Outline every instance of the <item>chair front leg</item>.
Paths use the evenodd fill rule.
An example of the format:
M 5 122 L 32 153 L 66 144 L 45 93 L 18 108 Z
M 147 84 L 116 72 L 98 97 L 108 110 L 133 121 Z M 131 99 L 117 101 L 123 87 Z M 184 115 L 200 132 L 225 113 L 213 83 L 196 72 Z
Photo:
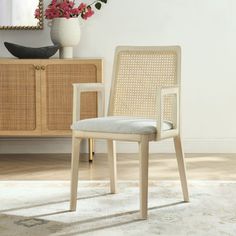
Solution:
M 182 147 L 181 140 L 180 136 L 176 136 L 178 137 L 174 137 L 174 142 L 176 153 L 177 160 L 179 172 L 181 183 L 183 195 L 184 201 L 187 202 L 189 201 L 188 187 L 187 183 L 186 170 L 185 166 L 184 155 Z
M 70 209 L 71 211 L 75 211 L 76 210 L 77 200 L 77 195 L 78 177 L 79 160 L 80 152 L 80 147 L 81 139 L 74 137 L 72 139 L 72 152 L 71 169 L 71 194 L 70 205 Z
M 117 191 L 117 167 L 116 158 L 117 160 L 116 153 L 116 148 L 115 141 L 111 140 L 107 140 L 108 154 L 109 167 L 110 177 L 110 190 L 112 194 L 116 193 Z
M 145 136 L 144 135 L 139 143 L 139 147 L 140 165 L 140 213 L 141 219 L 147 219 L 147 218 L 148 212 L 147 214 L 148 208 L 148 172 L 149 152 L 149 144 L 148 137 Z

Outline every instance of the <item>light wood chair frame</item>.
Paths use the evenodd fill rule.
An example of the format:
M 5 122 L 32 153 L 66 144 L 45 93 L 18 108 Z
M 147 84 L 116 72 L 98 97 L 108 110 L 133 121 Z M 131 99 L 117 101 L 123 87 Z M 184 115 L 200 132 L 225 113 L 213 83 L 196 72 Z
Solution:
M 129 141 L 138 142 L 139 146 L 140 170 L 140 174 L 139 178 L 140 184 L 140 216 L 142 219 L 146 219 L 148 215 L 148 182 L 149 142 L 162 140 L 168 138 L 173 138 L 176 153 L 177 161 L 181 183 L 184 201 L 188 203 L 189 199 L 187 181 L 184 158 L 184 154 L 181 141 L 180 126 L 180 68 L 181 54 L 180 47 L 176 46 L 170 46 L 166 47 L 160 46 L 162 47 L 148 47 L 149 50 L 151 49 L 158 50 L 174 50 L 177 55 L 177 66 L 176 64 L 178 86 L 166 87 L 158 88 L 157 93 L 157 133 L 153 134 L 128 134 L 106 133 L 88 132 L 74 130 L 73 133 L 72 139 L 71 190 L 70 210 L 75 212 L 77 201 L 78 169 L 79 167 L 80 143 L 83 138 L 106 139 L 108 146 L 108 157 L 110 173 L 110 193 L 117 193 L 117 180 L 116 155 L 115 140 Z M 105 87 L 103 83 L 97 83 L 91 84 L 73 84 L 73 122 L 79 121 L 80 115 L 80 98 L 82 92 L 87 92 L 96 91 L 98 96 L 98 112 L 99 116 L 104 116 L 104 108 L 105 102 L 104 97 Z M 176 99 L 173 108 L 174 119 L 173 122 L 173 129 L 169 130 L 163 130 L 162 126 L 164 121 L 164 101 L 166 95 L 174 95 Z M 115 55 L 113 73 L 112 88 L 111 86 L 108 116 L 113 116 L 114 102 L 113 95 L 115 88 L 115 82 L 116 74 L 115 69 L 117 65 L 117 55 L 124 50 L 145 50 L 147 47 L 132 47 L 122 46 L 117 48 Z

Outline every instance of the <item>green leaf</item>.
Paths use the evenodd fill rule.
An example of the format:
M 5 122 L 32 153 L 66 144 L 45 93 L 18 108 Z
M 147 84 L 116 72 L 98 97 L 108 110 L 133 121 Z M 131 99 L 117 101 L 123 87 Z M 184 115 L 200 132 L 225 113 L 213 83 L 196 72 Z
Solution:
M 107 0 L 101 0 L 99 1 L 106 4 L 107 2 Z
M 95 5 L 95 8 L 99 10 L 101 9 L 102 4 L 99 2 L 98 1 Z

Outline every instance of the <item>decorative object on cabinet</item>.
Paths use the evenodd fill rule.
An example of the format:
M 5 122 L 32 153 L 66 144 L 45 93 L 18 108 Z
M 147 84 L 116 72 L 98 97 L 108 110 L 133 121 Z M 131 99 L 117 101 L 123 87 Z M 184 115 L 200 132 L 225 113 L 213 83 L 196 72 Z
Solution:
M 35 48 L 22 46 L 20 45 L 7 42 L 4 42 L 5 47 L 6 47 L 11 54 L 16 57 L 22 59 L 45 59 L 49 58 L 55 54 L 58 50 L 60 47 L 59 45 L 55 45 L 43 47 Z
M 55 44 L 60 44 L 59 57 L 65 59 L 73 58 L 73 47 L 77 45 L 79 43 L 80 39 L 80 27 L 79 22 L 77 18 L 68 18 L 70 19 L 62 18 L 55 18 L 54 20 L 53 18 L 51 25 L 50 24 L 51 29 L 50 33 L 52 42 Z
M 45 18 L 52 21 L 47 24 L 51 29 L 50 33 L 52 42 L 61 46 L 60 51 L 60 58 L 66 59 L 73 58 L 73 47 L 79 43 L 80 39 L 80 27 L 78 17 L 80 17 L 85 20 L 90 17 L 94 14 L 93 5 L 94 5 L 96 9 L 101 10 L 102 3 L 106 4 L 108 0 L 96 0 L 92 3 L 88 5 L 82 3 L 78 6 L 75 5 L 75 1 L 64 0 L 59 2 L 52 0 L 45 11 Z
M 108 149 L 108 156 L 110 171 L 110 189 L 111 193 L 116 193 L 117 189 L 116 178 L 116 157 L 115 140 L 130 141 L 138 142 L 139 146 L 140 165 L 140 215 L 142 219 L 147 219 L 148 201 L 148 175 L 149 141 L 159 141 L 168 138 L 173 138 L 175 147 L 181 182 L 184 201 L 189 201 L 186 173 L 185 172 L 184 153 L 182 147 L 180 133 L 180 62 L 181 59 L 180 50 L 179 46 L 158 47 L 135 47 L 118 47 L 116 51 L 113 72 L 113 79 L 110 97 L 108 116 L 90 119 L 80 120 L 80 98 L 82 92 L 97 91 L 100 98 L 100 115 L 104 116 L 104 85 L 96 83 L 92 84 L 74 84 L 74 95 L 73 118 L 72 164 L 71 185 L 71 195 L 70 210 L 76 210 L 77 196 L 79 153 L 81 140 L 84 138 L 92 138 L 107 139 Z
M 23 0 L 25 1 L 14 0 L 8 1 L 10 0 L 1 0 L 0 9 L 0 30 L 25 30 L 27 29 L 32 30 L 36 30 L 43 29 L 43 0 Z M 35 10 L 38 5 L 38 7 L 36 11 Z M 37 15 L 37 17 L 34 16 Z
M 98 83 L 102 82 L 102 59 L 75 59 L 71 60 L 51 59 L 34 60 L 20 59 L 0 59 L 0 137 L 24 137 L 28 136 L 43 137 L 71 137 L 71 131 L 70 127 L 72 122 L 72 105 L 73 101 L 72 96 L 73 91 L 72 86 L 73 83 Z M 96 93 L 92 92 L 84 94 L 81 101 L 81 108 L 82 112 L 81 119 L 97 117 L 97 104 Z

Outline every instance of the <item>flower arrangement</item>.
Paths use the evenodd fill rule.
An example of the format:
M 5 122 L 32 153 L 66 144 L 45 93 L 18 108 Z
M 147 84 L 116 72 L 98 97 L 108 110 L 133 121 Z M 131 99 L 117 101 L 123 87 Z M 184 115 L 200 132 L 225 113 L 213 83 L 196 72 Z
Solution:
M 82 19 L 86 20 L 94 14 L 93 7 L 93 5 L 96 9 L 100 10 L 102 6 L 102 4 L 106 4 L 108 0 L 96 0 L 90 4 L 88 5 L 84 3 L 80 3 L 77 7 L 74 0 L 73 1 L 67 0 L 59 0 L 61 1 L 56 0 L 52 0 L 45 11 L 45 18 L 50 20 L 56 18 L 68 18 L 66 19 L 78 17 L 80 16 Z M 40 10 L 37 8 L 35 11 L 35 18 L 39 19 L 40 14 Z

